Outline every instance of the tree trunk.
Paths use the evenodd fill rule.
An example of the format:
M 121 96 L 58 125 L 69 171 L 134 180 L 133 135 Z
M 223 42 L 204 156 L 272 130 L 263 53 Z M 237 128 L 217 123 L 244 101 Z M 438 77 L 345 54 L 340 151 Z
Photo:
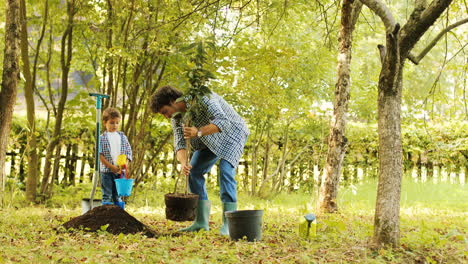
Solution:
M 20 77 L 20 65 L 19 61 L 20 51 L 20 23 L 19 19 L 20 15 L 20 5 L 19 0 L 8 0 L 6 6 L 5 40 L 2 81 L 2 84 L 0 94 L 0 175 L 0 189 L 2 194 L 1 205 L 3 206 L 4 201 L 3 196 L 5 192 L 5 186 L 6 176 L 4 172 L 5 168 L 6 151 L 11 125 L 13 111 L 16 99 L 18 85 Z
M 427 180 L 432 180 L 434 176 L 434 165 L 432 161 L 428 161 L 426 165 L 427 171 Z
M 387 35 L 387 47 L 379 79 L 378 90 L 378 123 L 379 145 L 379 176 L 376 205 L 374 224 L 374 242 L 378 245 L 387 244 L 394 245 L 398 245 L 400 236 L 399 227 L 400 196 L 401 190 L 401 180 L 403 171 L 402 158 L 401 127 L 400 112 L 401 114 L 401 101 L 402 79 L 404 59 L 401 59 L 397 36 L 399 32 L 399 25 L 397 24 L 393 32 Z
M 75 178 L 77 170 L 77 164 L 78 146 L 77 144 L 73 144 L 72 149 L 72 154 L 70 163 L 68 169 L 69 173 L 69 184 L 73 186 L 75 185 Z
M 258 156 L 258 151 L 263 135 L 263 133 L 267 124 L 267 120 L 263 125 L 260 120 L 256 125 L 255 134 L 255 136 L 253 140 L 252 151 L 252 159 L 251 157 L 252 163 L 251 185 L 250 194 L 252 195 L 256 195 L 257 191 L 256 192 L 257 186 L 257 180 L 258 176 L 257 174 L 258 168 L 257 164 Z
M 114 94 L 113 83 L 114 85 L 114 69 L 113 56 L 111 52 L 113 40 L 113 28 L 112 30 L 113 22 L 113 8 L 111 0 L 107 0 L 107 27 L 108 25 L 107 34 L 106 46 L 107 54 L 105 60 L 105 64 L 106 72 L 108 75 L 107 81 L 102 84 L 107 84 L 106 94 L 110 95 L 110 100 L 104 100 L 104 109 L 110 106 L 114 107 L 116 106 L 117 94 Z
M 85 173 L 84 172 L 86 157 L 85 153 L 83 152 L 81 156 L 80 171 L 79 175 L 78 176 L 79 182 L 80 184 L 84 182 Z
M 47 188 L 45 193 L 45 197 L 51 197 L 53 192 L 54 185 L 58 185 L 59 183 L 59 174 L 61 154 L 61 148 L 59 145 L 56 149 L 56 153 L 55 154 L 53 170 L 52 175 L 51 184 L 49 184 Z
M 338 77 L 335 89 L 334 114 L 330 128 L 330 133 L 328 141 L 328 150 L 326 162 L 324 170 L 325 175 L 321 184 L 319 199 L 319 207 L 321 211 L 331 213 L 338 210 L 338 206 L 336 202 L 341 168 L 347 144 L 347 140 L 345 136 L 346 118 L 348 107 L 348 103 L 350 95 L 350 68 L 352 49 L 352 33 L 362 5 L 359 1 L 344 0 L 342 10 L 341 27 L 339 39 L 338 72 Z
M 429 4 L 424 1 L 417 1 L 415 8 L 400 32 L 400 25 L 395 22 L 390 11 L 382 2 L 373 0 L 361 0 L 381 18 L 385 25 L 386 31 L 386 40 L 387 48 L 380 46 L 382 62 L 382 68 L 379 79 L 378 91 L 378 119 L 379 141 L 379 163 L 380 167 L 374 224 L 374 241 L 379 247 L 386 244 L 396 246 L 399 242 L 399 218 L 402 169 L 402 150 L 400 120 L 403 67 L 406 59 L 413 57 L 411 51 L 422 36 L 433 24 L 449 6 L 452 0 L 433 0 Z M 429 51 L 425 49 L 417 58 L 421 59 Z M 433 42 L 439 40 L 436 38 Z
M 69 170 L 70 165 L 71 161 L 71 155 L 72 145 L 69 143 L 70 144 L 66 145 L 65 159 L 64 168 L 64 173 L 61 184 L 64 186 L 69 186 L 70 184 L 69 177 L 71 173 L 71 170 Z
M 468 183 L 467 179 L 468 181 L 468 166 L 464 166 L 464 183 L 466 184 Z
M 34 202 L 36 198 L 37 178 L 38 165 L 37 142 L 35 130 L 35 105 L 33 93 L 34 93 L 34 85 L 32 75 L 30 69 L 29 51 L 28 49 L 29 45 L 28 38 L 27 26 L 26 5 L 25 0 L 21 0 L 20 4 L 21 36 L 21 54 L 23 65 L 23 75 L 25 79 L 24 96 L 25 96 L 27 111 L 28 128 L 29 130 L 27 134 L 27 146 L 28 170 L 28 176 L 26 182 L 26 200 L 30 202 Z M 39 50 L 36 51 L 38 54 Z
M 12 150 L 11 155 L 11 160 L 10 171 L 10 175 L 14 175 L 16 172 L 16 157 L 17 155 L 16 150 Z M 20 152 L 21 154 L 21 151 Z
M 254 142 L 252 154 L 252 159 L 251 157 L 252 163 L 252 167 L 250 193 L 251 195 L 255 195 L 256 194 L 257 182 L 257 155 L 258 147 L 257 147 L 255 142 Z
M 63 115 L 68 94 L 68 76 L 70 69 L 70 65 L 72 57 L 73 23 L 73 19 L 75 12 L 74 0 L 69 0 L 67 3 L 67 15 L 68 13 L 67 27 L 62 37 L 61 44 L 61 64 L 62 70 L 61 83 L 62 87 L 61 91 L 61 95 L 57 109 L 56 119 L 52 139 L 48 144 L 46 156 L 46 162 L 44 170 L 44 175 L 41 187 L 41 193 L 46 196 L 48 187 L 51 170 L 51 160 L 54 150 L 59 152 L 60 146 L 58 146 L 60 142 L 61 128 L 63 119 Z
M 400 123 L 401 101 L 401 70 L 397 81 L 389 87 L 392 91 L 384 90 L 388 87 L 383 87 L 379 83 L 379 98 L 378 106 L 379 120 L 378 124 L 379 136 L 379 148 L 380 166 L 374 226 L 374 239 L 377 244 L 388 244 L 397 245 L 399 242 L 399 217 L 402 169 L 402 152 Z

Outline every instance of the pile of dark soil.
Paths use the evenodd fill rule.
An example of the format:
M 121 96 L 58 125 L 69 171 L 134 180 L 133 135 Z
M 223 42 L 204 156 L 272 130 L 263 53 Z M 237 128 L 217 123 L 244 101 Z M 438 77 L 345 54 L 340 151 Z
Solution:
M 64 228 L 84 229 L 85 231 L 96 232 L 97 230 L 101 230 L 101 226 L 108 225 L 106 231 L 116 235 L 121 233 L 128 234 L 142 233 L 148 237 L 159 237 L 159 234 L 154 231 L 123 210 L 119 207 L 115 205 L 105 205 L 96 207 L 89 211 L 85 214 L 74 218 L 63 224 Z

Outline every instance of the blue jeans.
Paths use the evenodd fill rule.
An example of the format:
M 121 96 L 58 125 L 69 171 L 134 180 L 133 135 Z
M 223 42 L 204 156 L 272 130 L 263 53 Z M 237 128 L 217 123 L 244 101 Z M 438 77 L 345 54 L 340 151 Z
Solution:
M 208 200 L 204 175 L 211 170 L 212 167 L 219 158 L 212 152 L 208 149 L 204 149 L 202 150 L 198 150 L 194 152 L 190 163 L 192 167 L 189 177 L 189 183 L 190 191 L 199 195 L 199 200 Z M 222 158 L 219 165 L 220 169 L 220 197 L 222 202 L 237 202 L 237 183 L 235 179 L 236 169 L 227 161 Z
M 121 201 L 118 196 L 117 190 L 116 188 L 115 179 L 117 179 L 121 176 L 119 174 L 111 173 L 113 172 L 109 172 L 107 173 L 101 173 L 101 177 L 102 197 L 102 203 L 105 204 L 114 204 L 112 203 Z

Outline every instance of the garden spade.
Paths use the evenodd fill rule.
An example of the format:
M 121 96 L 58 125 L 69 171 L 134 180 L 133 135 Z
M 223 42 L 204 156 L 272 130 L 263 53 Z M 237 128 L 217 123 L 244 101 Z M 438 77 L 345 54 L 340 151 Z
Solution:
M 96 122 L 95 145 L 95 169 L 94 176 L 92 182 L 92 190 L 90 195 L 89 204 L 88 210 L 94 209 L 92 208 L 96 206 L 96 204 L 94 201 L 94 197 L 98 181 L 98 177 L 100 176 L 100 158 L 99 160 L 100 153 L 99 138 L 101 127 L 101 120 L 102 98 L 109 98 L 109 95 L 102 94 L 96 93 L 89 93 L 90 96 L 96 97 Z M 82 199 L 82 205 L 84 206 L 86 199 Z M 87 211 L 83 207 L 83 214 Z

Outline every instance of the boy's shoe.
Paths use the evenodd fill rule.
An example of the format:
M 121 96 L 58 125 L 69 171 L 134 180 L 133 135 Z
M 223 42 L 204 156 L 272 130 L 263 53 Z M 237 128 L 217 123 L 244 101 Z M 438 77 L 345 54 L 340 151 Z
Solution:
M 121 201 L 117 201 L 119 202 L 114 202 L 114 205 L 116 205 L 120 207 L 121 209 L 125 210 L 125 202 Z

